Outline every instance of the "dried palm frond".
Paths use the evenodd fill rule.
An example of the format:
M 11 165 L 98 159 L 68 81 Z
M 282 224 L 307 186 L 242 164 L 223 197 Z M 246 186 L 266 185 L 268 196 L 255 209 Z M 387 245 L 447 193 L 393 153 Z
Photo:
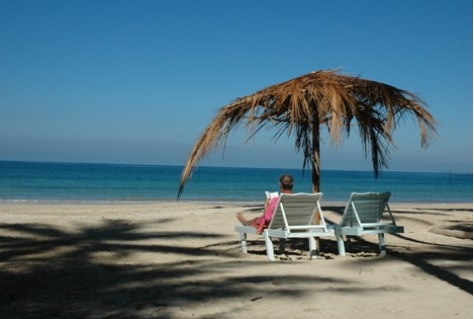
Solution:
M 339 144 L 343 133 L 349 135 L 353 122 L 358 126 L 365 155 L 371 154 L 374 172 L 377 177 L 382 168 L 386 168 L 391 151 L 395 146 L 392 140 L 392 133 L 402 118 L 408 115 L 415 116 L 420 130 L 422 147 L 427 147 L 432 137 L 436 135 L 436 119 L 424 108 L 426 104 L 413 93 L 382 83 L 341 74 L 336 70 L 314 72 L 265 88 L 245 97 L 238 98 L 230 104 L 221 108 L 197 140 L 183 169 L 178 194 L 178 198 L 182 193 L 185 183 L 191 176 L 197 164 L 209 151 L 227 140 L 229 132 L 240 123 L 248 129 L 250 138 L 266 125 L 273 125 L 276 129 L 275 140 L 285 134 L 289 136 L 294 135 L 296 152 L 303 152 L 303 169 L 310 163 L 313 170 L 313 191 L 319 191 L 319 134 L 321 125 L 325 125 L 328 129 L 332 143 Z

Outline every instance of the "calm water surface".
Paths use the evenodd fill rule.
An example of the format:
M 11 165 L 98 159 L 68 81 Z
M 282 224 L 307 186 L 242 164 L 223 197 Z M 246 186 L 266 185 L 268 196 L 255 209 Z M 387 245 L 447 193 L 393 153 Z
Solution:
M 0 161 L 0 201 L 35 201 L 39 200 L 58 201 L 147 201 L 176 200 L 182 166 L 119 165 L 105 164 L 22 162 Z M 321 189 L 324 194 L 323 202 L 346 202 L 351 192 L 384 191 L 392 191 L 391 202 L 422 202 L 433 203 L 448 202 L 473 203 L 473 174 L 398 172 L 383 172 L 379 178 L 375 179 L 372 172 L 360 171 L 337 171 L 330 170 L 321 172 Z M 291 173 L 295 179 L 295 192 L 311 192 L 311 172 L 293 169 L 232 168 L 211 167 L 198 167 L 193 176 L 187 183 L 181 201 L 230 201 L 259 202 L 263 200 L 265 190 L 278 190 L 278 177 L 284 173 Z

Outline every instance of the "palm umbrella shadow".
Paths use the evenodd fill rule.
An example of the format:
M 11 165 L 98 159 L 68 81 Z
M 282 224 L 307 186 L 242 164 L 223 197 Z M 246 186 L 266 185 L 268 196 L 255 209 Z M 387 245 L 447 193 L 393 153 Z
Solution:
M 0 316 L 7 318 L 44 318 L 48 317 L 67 318 L 142 318 L 140 311 L 145 309 L 160 314 L 162 318 L 172 318 L 168 311 L 182 307 L 181 303 L 201 305 L 205 302 L 211 302 L 218 298 L 232 300 L 265 294 L 265 289 L 253 283 L 265 281 L 289 281 L 316 282 L 326 279 L 311 275 L 259 276 L 245 274 L 225 276 L 225 272 L 234 267 L 238 268 L 242 265 L 226 257 L 233 256 L 231 252 L 227 253 L 228 247 L 216 254 L 216 247 L 191 248 L 181 244 L 181 239 L 206 236 L 220 241 L 221 235 L 210 232 L 185 233 L 177 231 L 150 233 L 141 230 L 149 226 L 149 221 L 145 224 L 123 220 L 105 220 L 100 226 L 82 226 L 71 234 L 51 224 L 34 223 L 28 224 L 0 224 L 0 258 L 2 262 L 0 273 Z M 151 252 L 157 255 L 153 261 L 139 259 L 130 263 L 113 260 L 109 263 L 93 257 L 95 253 L 113 253 L 117 257 L 125 257 L 129 254 L 139 252 Z M 157 253 L 173 253 L 185 256 L 176 261 L 160 261 Z M 296 295 L 305 293 L 295 288 L 282 285 L 281 290 L 276 289 L 273 293 L 285 295 L 289 293 Z M 266 262 L 248 261 L 262 268 L 266 267 Z M 171 239 L 173 245 L 160 244 L 160 240 L 166 241 Z M 217 273 L 221 274 L 219 280 L 209 280 Z M 147 240 L 155 240 L 149 244 L 143 244 Z M 167 220 L 156 220 L 162 225 Z M 235 309 L 227 309 L 230 315 Z
M 6 224 L 0 225 L 0 232 L 15 235 L 6 235 L 1 237 L 0 252 L 0 259 L 4 261 L 29 259 L 34 258 L 47 261 L 53 254 L 59 259 L 74 259 L 89 262 L 94 254 L 104 252 L 112 253 L 118 256 L 125 257 L 130 254 L 137 252 L 174 253 L 194 255 L 214 254 L 214 252 L 189 248 L 184 245 L 169 246 L 163 243 L 169 240 L 197 238 L 211 238 L 220 239 L 222 235 L 207 232 L 157 231 L 152 233 L 140 231 L 143 226 L 149 226 L 150 222 L 143 224 L 122 220 L 103 219 L 102 225 L 89 227 L 85 226 L 74 232 L 67 232 L 51 225 L 37 223 L 25 224 Z M 155 222 L 162 227 L 164 223 L 172 221 L 161 219 Z M 144 243 L 150 240 L 154 243 Z
M 183 260 L 201 256 L 216 257 L 216 251 L 210 248 L 194 248 L 185 244 L 194 238 L 204 238 L 221 239 L 222 235 L 208 231 L 204 232 L 159 231 L 155 232 L 142 231 L 150 226 L 150 220 L 143 224 L 133 221 L 104 219 L 102 224 L 98 225 L 80 227 L 73 231 L 69 232 L 50 224 L 37 223 L 15 224 L 0 224 L 0 259 L 2 263 L 0 270 L 0 317 L 10 318 L 26 316 L 34 318 L 45 317 L 95 317 L 98 310 L 112 312 L 124 306 L 137 296 L 144 298 L 143 293 L 150 286 L 150 282 L 165 281 L 169 278 L 183 278 L 194 276 L 199 272 L 194 267 L 187 267 L 185 262 L 172 263 L 160 262 L 160 254 L 178 254 L 184 256 Z M 137 253 L 155 253 L 156 267 L 146 263 L 137 263 L 129 257 Z M 157 290 L 162 289 L 177 298 L 178 292 L 173 293 L 173 288 L 180 292 L 181 287 L 166 286 L 155 284 L 150 295 L 155 296 Z M 160 226 L 172 220 L 155 220 Z M 233 256 L 233 253 L 219 252 L 220 256 Z M 202 267 L 201 272 L 205 273 L 206 269 Z M 170 241 L 177 244 L 169 245 Z

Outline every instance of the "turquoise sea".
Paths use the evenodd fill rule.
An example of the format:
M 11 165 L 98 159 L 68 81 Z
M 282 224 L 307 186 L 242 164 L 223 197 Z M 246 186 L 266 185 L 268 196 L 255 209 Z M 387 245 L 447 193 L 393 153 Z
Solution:
M 97 202 L 125 202 L 172 201 L 176 200 L 182 166 L 65 163 L 27 162 L 0 161 L 0 202 L 13 201 L 64 201 Z M 416 202 L 437 203 L 448 202 L 473 203 L 473 174 L 397 172 L 384 171 L 377 180 L 371 171 L 350 171 L 322 170 L 321 175 L 321 190 L 324 194 L 323 202 L 346 202 L 351 192 L 392 191 L 391 202 Z M 284 173 L 292 174 L 295 179 L 294 192 L 311 192 L 311 171 L 294 169 L 232 168 L 199 166 L 185 187 L 181 201 L 257 202 L 264 201 L 264 190 L 278 191 L 278 177 Z

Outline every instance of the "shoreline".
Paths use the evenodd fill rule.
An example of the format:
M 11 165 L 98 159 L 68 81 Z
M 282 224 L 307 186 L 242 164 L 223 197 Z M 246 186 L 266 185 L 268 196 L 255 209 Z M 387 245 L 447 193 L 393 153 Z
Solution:
M 42 205 L 55 204 L 60 205 L 64 204 L 71 205 L 92 205 L 96 204 L 101 205 L 151 205 L 168 204 L 170 203 L 179 204 L 214 205 L 214 204 L 239 206 L 246 205 L 263 205 L 264 199 L 260 200 L 232 200 L 204 199 L 200 200 L 194 199 L 152 199 L 140 199 L 136 200 L 128 199 L 83 199 L 85 200 L 77 199 L 0 199 L 0 204 L 37 204 Z M 399 206 L 420 206 L 437 205 L 441 206 L 450 205 L 458 206 L 462 207 L 472 205 L 474 204 L 473 202 L 457 201 L 448 202 L 444 201 L 429 202 L 429 201 L 400 202 L 396 201 L 389 201 L 390 206 L 396 205 Z M 345 206 L 348 201 L 325 201 L 324 198 L 321 202 L 322 207 L 340 205 Z

